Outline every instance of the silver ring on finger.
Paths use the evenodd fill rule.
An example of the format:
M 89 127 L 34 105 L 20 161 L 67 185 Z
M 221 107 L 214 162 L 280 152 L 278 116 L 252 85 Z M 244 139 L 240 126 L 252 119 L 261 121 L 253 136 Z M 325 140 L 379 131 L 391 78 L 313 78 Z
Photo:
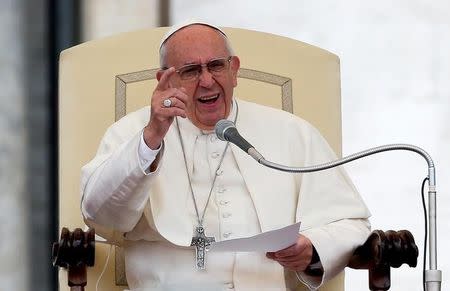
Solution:
M 172 105 L 172 101 L 168 98 L 164 100 L 163 101 L 163 106 L 167 108 L 171 107 Z

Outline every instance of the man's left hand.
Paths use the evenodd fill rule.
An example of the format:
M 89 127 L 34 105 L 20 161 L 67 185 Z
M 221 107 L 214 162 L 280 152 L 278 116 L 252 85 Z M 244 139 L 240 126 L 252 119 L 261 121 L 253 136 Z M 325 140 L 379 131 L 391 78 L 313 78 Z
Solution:
M 295 244 L 291 246 L 276 252 L 267 252 L 266 254 L 267 258 L 272 259 L 276 261 L 283 266 L 288 269 L 295 271 L 304 271 L 310 263 L 312 258 L 313 251 L 313 247 L 311 241 L 306 237 L 300 234 Z

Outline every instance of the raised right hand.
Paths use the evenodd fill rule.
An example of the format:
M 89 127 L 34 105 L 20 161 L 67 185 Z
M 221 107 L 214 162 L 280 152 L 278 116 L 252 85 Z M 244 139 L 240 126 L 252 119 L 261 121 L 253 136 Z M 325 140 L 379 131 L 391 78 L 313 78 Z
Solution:
M 150 119 L 147 125 L 144 129 L 144 142 L 152 149 L 157 149 L 160 145 L 174 119 L 175 116 L 186 118 L 186 105 L 188 98 L 186 91 L 183 87 L 179 88 L 174 88 L 170 86 L 169 78 L 175 73 L 175 69 L 172 67 L 163 72 L 153 93 L 151 99 L 151 112 Z M 165 99 L 170 99 L 172 103 L 170 107 L 164 107 L 163 103 Z

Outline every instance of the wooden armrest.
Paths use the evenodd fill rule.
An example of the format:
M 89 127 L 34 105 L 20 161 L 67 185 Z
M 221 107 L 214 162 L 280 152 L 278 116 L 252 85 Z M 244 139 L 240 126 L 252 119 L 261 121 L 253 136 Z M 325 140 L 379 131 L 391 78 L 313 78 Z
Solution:
M 85 286 L 87 285 L 87 272 L 86 270 L 87 266 L 94 266 L 95 260 L 95 229 L 90 229 L 86 232 L 79 228 L 77 228 L 71 233 L 65 226 L 61 232 L 60 241 L 53 243 L 52 252 L 52 261 L 54 266 L 58 266 L 68 270 L 68 286 L 70 286 L 72 291 L 83 291 Z
M 357 248 L 353 254 L 349 262 L 348 267 L 355 269 L 369 269 L 369 289 L 380 291 L 389 290 L 390 286 L 390 267 L 398 268 L 405 263 L 412 267 L 416 267 L 418 254 L 418 249 L 415 243 L 413 235 L 407 230 L 394 231 L 390 230 L 385 232 L 380 230 L 374 230 L 363 245 Z

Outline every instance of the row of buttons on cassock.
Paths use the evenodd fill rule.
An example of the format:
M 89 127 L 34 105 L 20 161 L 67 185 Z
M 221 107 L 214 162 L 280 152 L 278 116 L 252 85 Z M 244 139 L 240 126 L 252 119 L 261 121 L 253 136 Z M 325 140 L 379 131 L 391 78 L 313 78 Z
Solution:
M 230 201 L 224 199 L 220 199 L 222 200 L 219 200 L 219 205 L 224 206 L 228 205 Z M 222 155 L 218 152 L 216 151 L 212 153 L 211 154 L 211 158 L 216 159 L 220 157 Z M 228 238 L 231 236 L 232 232 L 231 231 L 227 231 L 222 233 L 223 238 Z M 210 141 L 215 143 L 218 139 L 216 135 L 211 133 L 210 137 Z M 229 218 L 233 215 L 232 214 L 228 212 L 225 212 L 221 214 L 224 219 Z M 222 187 L 218 187 L 217 189 L 217 193 L 222 194 L 226 191 L 226 189 Z M 223 171 L 224 170 L 220 169 L 215 173 L 219 176 L 223 175 Z M 231 289 L 235 288 L 234 287 L 231 282 L 231 286 L 230 289 Z

